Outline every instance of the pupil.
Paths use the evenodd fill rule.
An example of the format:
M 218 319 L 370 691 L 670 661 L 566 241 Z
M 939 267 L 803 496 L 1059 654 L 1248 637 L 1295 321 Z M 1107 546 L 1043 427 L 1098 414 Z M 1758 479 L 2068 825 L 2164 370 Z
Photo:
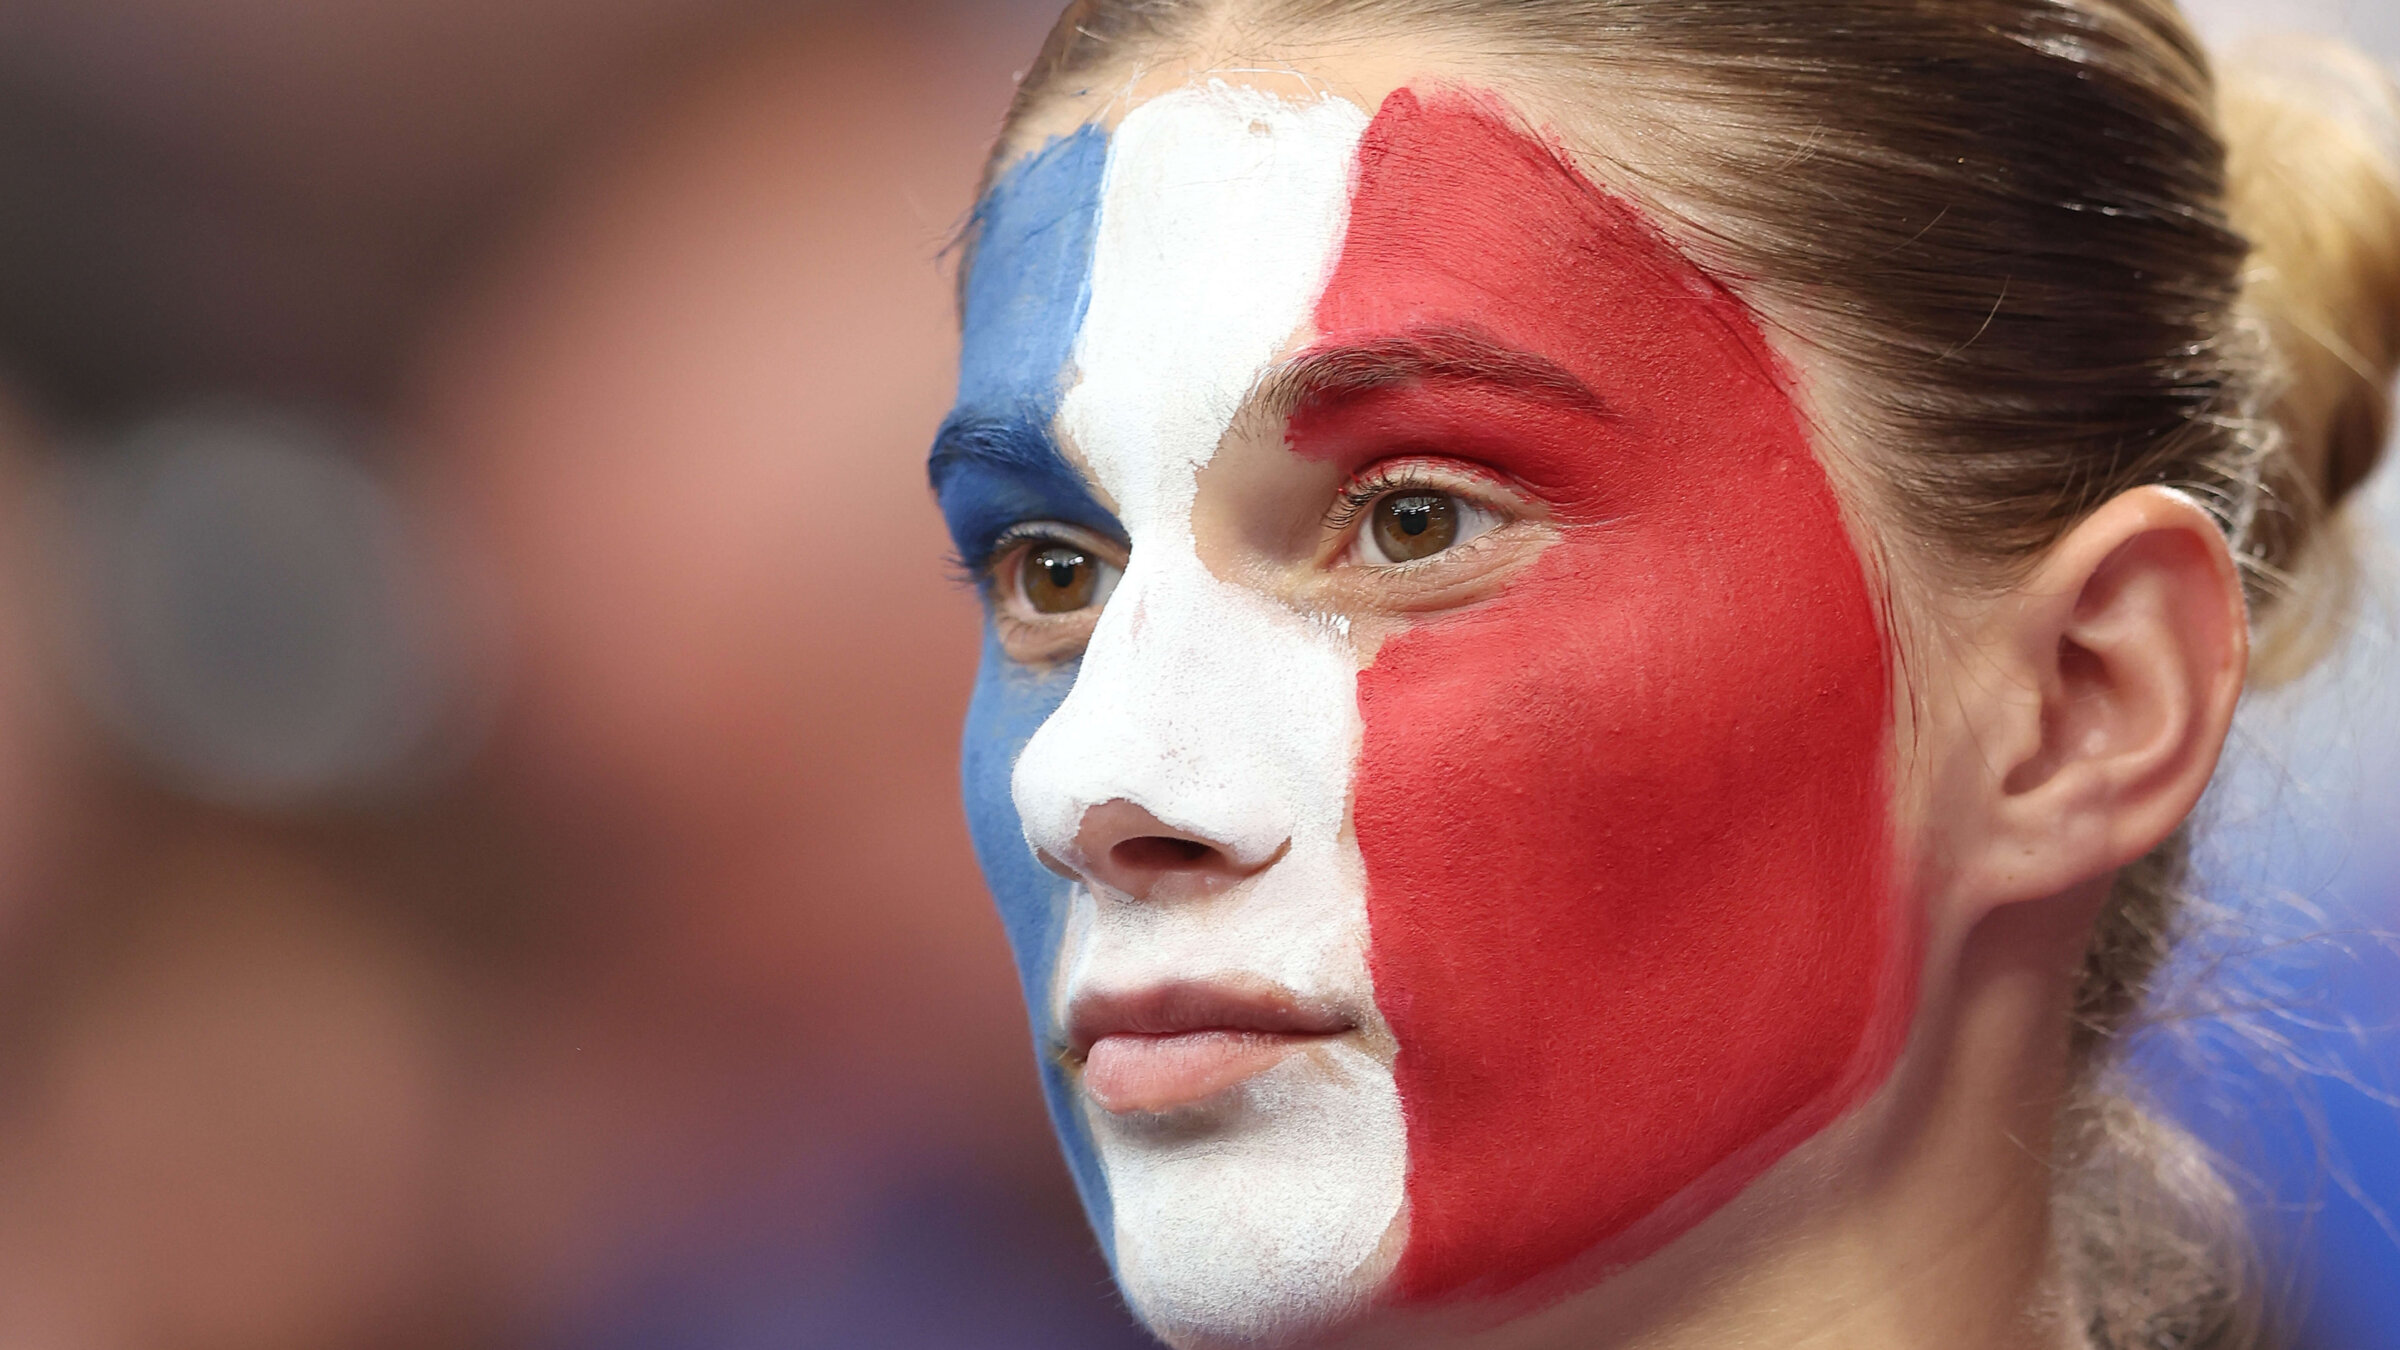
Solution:
M 1050 546 L 1028 554 L 1025 558 L 1021 575 L 1024 596 L 1037 612 L 1048 614 L 1071 613 L 1088 607 L 1095 598 L 1098 579 L 1090 558 L 1079 549 L 1066 546 Z
M 1397 563 L 1418 560 L 1443 552 L 1455 542 L 1458 534 L 1458 507 L 1454 498 L 1442 493 L 1419 492 L 1388 495 L 1375 505 L 1370 528 L 1377 548 L 1387 562 Z

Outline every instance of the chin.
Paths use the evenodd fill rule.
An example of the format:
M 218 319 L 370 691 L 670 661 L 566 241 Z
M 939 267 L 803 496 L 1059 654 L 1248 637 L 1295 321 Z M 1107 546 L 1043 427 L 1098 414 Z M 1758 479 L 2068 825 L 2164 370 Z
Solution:
M 1362 1318 L 1390 1279 L 1405 1237 L 1405 1134 L 1399 1094 L 1388 1066 L 1357 1045 L 1336 1043 L 1298 1053 L 1208 1103 L 1166 1114 L 1114 1116 L 1087 1105 L 1113 1202 L 1115 1259 L 1119 1282 L 1132 1308 L 1153 1333 L 1178 1350 L 1295 1346 L 1320 1342 Z

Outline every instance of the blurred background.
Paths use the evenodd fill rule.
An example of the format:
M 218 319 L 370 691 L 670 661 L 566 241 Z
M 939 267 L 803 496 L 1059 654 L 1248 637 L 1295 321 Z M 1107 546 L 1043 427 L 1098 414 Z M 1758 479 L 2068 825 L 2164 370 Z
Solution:
M 1007 953 L 964 842 L 952 751 L 977 645 L 973 597 L 950 575 L 920 466 L 954 359 L 946 252 L 1017 70 L 1053 16 L 1045 0 L 9 0 L 0 7 L 0 1345 L 27 1350 L 1139 1346 L 1081 1221 L 1043 1119 Z M 2399 474 L 2372 488 L 2368 601 L 2339 661 L 2250 709 L 2214 813 L 2212 884 L 2237 920 L 2192 955 L 2180 1011 L 2148 1060 L 2164 1091 L 2233 1158 L 2267 1235 L 2280 1302 L 2319 1348 L 2400 1346 L 2400 957 L 2379 934 L 2400 928 Z M 2339 32 L 2400 61 L 2400 4 L 2211 0 L 2198 15 L 2223 42 L 2271 28 Z

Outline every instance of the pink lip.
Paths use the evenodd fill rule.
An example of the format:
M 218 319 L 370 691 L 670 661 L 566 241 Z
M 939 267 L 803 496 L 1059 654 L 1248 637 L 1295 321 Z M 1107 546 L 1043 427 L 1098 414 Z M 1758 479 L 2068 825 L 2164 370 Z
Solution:
M 1179 983 L 1127 995 L 1093 994 L 1077 998 L 1069 1010 L 1070 1053 L 1083 1059 L 1083 1087 L 1101 1108 L 1113 1114 L 1160 1112 L 1198 1103 L 1259 1074 L 1302 1048 L 1355 1028 L 1348 1018 L 1304 1006 L 1290 993 L 1270 988 L 1244 989 L 1218 984 Z

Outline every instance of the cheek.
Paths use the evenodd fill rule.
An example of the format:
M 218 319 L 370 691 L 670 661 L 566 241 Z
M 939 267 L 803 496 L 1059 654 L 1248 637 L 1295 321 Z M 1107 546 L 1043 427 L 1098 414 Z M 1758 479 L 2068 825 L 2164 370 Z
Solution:
M 1110 1199 L 1093 1142 L 1053 1048 L 1055 1037 L 1048 1018 L 1049 997 L 1064 936 L 1070 887 L 1032 857 L 1011 792 L 1011 773 L 1027 741 L 1064 700 L 1074 681 L 1073 666 L 1046 672 L 1029 671 L 1008 660 L 987 625 L 985 648 L 962 743 L 962 795 L 974 848 L 993 895 L 1015 957 L 1030 1017 L 1046 1102 L 1083 1203 L 1105 1247 L 1114 1232 Z
M 1885 658 L 1865 579 L 1815 464 L 1760 465 L 1768 482 L 1720 481 L 1707 492 L 1573 530 L 1499 601 L 1394 639 L 1360 680 L 1364 735 L 1356 792 L 1356 831 L 1368 875 L 1374 985 L 1400 1046 L 1396 1067 L 1409 1132 L 1411 1236 L 1394 1294 L 1404 1301 L 1500 1291 L 1588 1253 L 1610 1266 L 1639 1258 L 1700 1218 L 1873 1087 L 1894 1054 L 1907 1000 L 1887 876 Z

